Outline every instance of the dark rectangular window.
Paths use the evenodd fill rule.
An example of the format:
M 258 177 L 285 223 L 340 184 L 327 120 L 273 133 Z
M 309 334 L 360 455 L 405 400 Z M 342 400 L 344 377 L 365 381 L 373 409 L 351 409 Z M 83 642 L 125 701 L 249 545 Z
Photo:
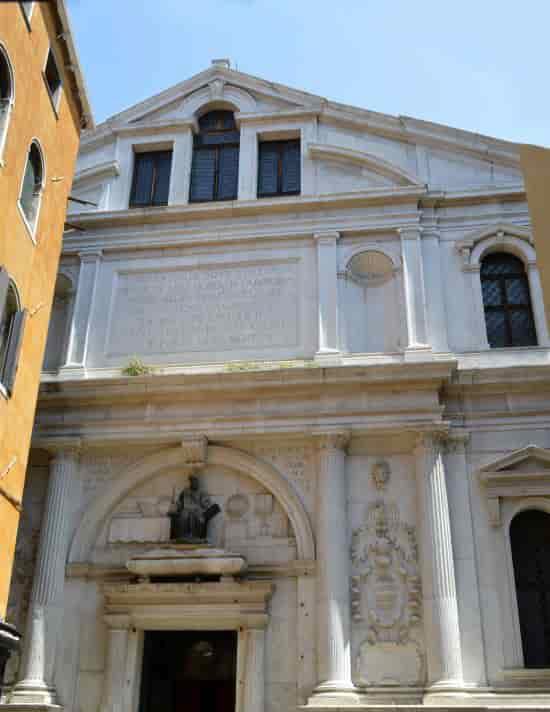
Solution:
M 259 147 L 258 178 L 258 197 L 266 197 L 284 195 L 299 195 L 301 186 L 301 160 L 300 139 L 295 140 L 260 142 Z
M 52 49 L 50 48 L 44 73 L 45 80 L 51 97 L 55 107 L 57 107 L 62 85 L 62 81 Z
M 190 202 L 203 202 L 220 200 L 233 200 L 237 199 L 238 183 L 239 153 L 239 145 L 223 145 L 197 146 L 193 152 L 191 175 Z
M 192 162 L 189 198 L 190 202 L 201 202 L 229 200 L 236 200 L 238 192 L 239 151 L 240 134 L 231 111 L 212 111 L 202 116 L 199 120 L 199 132 L 194 138 L 194 145 Z
M 164 206 L 168 204 L 172 156 L 172 150 L 136 153 L 134 161 L 134 171 L 130 202 L 130 207 Z

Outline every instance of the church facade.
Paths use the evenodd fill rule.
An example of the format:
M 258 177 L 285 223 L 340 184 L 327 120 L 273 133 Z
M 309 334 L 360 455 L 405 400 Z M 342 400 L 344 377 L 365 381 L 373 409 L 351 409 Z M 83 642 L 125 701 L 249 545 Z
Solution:
M 10 601 L 10 621 L 26 630 L 23 654 L 11 666 L 2 709 L 59 705 L 68 712 L 146 712 L 162 710 L 262 712 L 374 706 L 546 707 L 550 702 L 550 570 L 545 552 L 550 536 L 550 342 L 517 145 L 410 118 L 387 116 L 340 104 L 235 71 L 219 59 L 208 70 L 106 121 L 83 137 L 72 194 L 81 200 L 66 234 L 47 349 Z

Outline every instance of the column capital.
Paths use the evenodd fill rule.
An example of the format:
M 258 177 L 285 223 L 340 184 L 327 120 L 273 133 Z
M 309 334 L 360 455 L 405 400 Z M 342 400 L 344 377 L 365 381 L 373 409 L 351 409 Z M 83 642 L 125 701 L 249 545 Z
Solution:
M 421 237 L 424 230 L 420 225 L 416 224 L 412 225 L 408 225 L 398 228 L 397 231 L 401 238 L 402 239 L 415 239 Z
M 346 430 L 336 431 L 317 432 L 313 434 L 314 441 L 316 444 L 319 450 L 346 450 L 351 439 L 351 432 Z
M 431 430 L 418 432 L 415 439 L 415 451 L 431 449 L 443 449 L 449 436 L 448 430 L 444 429 L 435 429 Z
M 96 261 L 101 258 L 103 253 L 101 249 L 95 248 L 85 248 L 78 252 L 79 259 L 80 257 L 81 262 L 92 262 Z
M 318 245 L 332 245 L 336 243 L 340 237 L 340 233 L 337 231 L 328 231 L 326 232 L 314 233 L 313 237 Z
M 448 454 L 453 454 L 463 452 L 470 438 L 470 432 L 463 430 L 451 430 L 447 435 L 445 446 L 446 452 Z
M 51 438 L 40 442 L 37 446 L 45 450 L 54 458 L 65 455 L 75 455 L 79 453 L 82 448 L 82 439 L 78 437 L 62 437 L 58 438 Z

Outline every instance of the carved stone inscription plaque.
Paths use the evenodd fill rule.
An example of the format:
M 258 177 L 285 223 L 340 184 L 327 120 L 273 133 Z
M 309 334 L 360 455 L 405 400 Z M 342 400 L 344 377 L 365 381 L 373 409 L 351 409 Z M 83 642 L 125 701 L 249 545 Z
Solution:
M 259 264 L 254 263 L 202 268 L 187 268 L 141 272 L 119 272 L 115 289 L 114 302 L 107 343 L 108 355 L 153 354 L 210 351 L 238 351 L 292 347 L 298 344 L 298 313 L 299 305 L 298 266 L 296 262 L 287 261 Z

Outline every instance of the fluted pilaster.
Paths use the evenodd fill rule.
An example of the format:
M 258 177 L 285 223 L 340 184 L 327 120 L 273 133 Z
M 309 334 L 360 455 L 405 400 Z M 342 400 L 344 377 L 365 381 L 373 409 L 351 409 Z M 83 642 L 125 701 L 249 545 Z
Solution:
M 78 443 L 72 442 L 65 444 L 55 451 L 50 462 L 50 475 L 42 523 L 38 554 L 24 641 L 24 654 L 20 673 L 21 678 L 10 697 L 10 702 L 25 704 L 51 704 L 56 702 L 56 695 L 51 682 L 56 649 L 62 621 L 65 566 L 68 549 L 68 531 L 70 504 L 70 488 L 76 472 L 78 453 Z
M 317 505 L 318 517 L 317 526 L 318 562 L 317 601 L 318 605 L 317 628 L 318 650 L 318 683 L 316 694 L 348 692 L 354 688 L 351 679 L 350 640 L 349 552 L 347 506 L 347 492 L 345 470 L 345 451 L 349 438 L 348 433 L 330 433 L 317 436 L 318 454 L 318 501 Z
M 246 673 L 245 700 L 244 709 L 248 712 L 264 712 L 265 682 L 265 630 L 261 629 L 250 629 L 247 633 L 247 654 Z
M 428 677 L 433 686 L 439 688 L 459 688 L 463 681 L 457 599 L 449 507 L 443 452 L 444 438 L 441 434 L 422 434 L 418 440 L 416 452 L 417 464 L 417 481 L 420 509 L 421 553 L 423 576 L 423 595 L 428 655 Z
M 128 647 L 129 628 L 130 624 L 128 616 L 120 615 L 112 615 L 105 618 L 108 628 L 108 638 L 107 657 L 105 670 L 102 706 L 102 712 L 122 712 L 124 699 L 126 663 Z

